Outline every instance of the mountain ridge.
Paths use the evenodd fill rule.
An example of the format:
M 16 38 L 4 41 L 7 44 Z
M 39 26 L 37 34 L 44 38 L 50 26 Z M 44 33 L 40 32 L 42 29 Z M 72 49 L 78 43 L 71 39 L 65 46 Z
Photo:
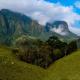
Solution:
M 44 41 L 48 39 L 49 37 L 53 35 L 58 37 L 62 39 L 62 37 L 64 41 L 65 36 L 63 36 L 59 34 L 54 31 L 55 32 L 50 31 L 50 28 L 48 31 L 47 28 L 48 27 L 40 25 L 38 22 L 23 14 L 11 11 L 11 10 L 6 9 L 2 9 L 0 12 L 0 43 L 4 43 L 9 44 L 16 40 L 18 37 L 21 37 L 21 35 L 27 35 L 35 37 L 40 39 Z M 77 35 L 76 35 L 71 37 L 67 36 L 68 37 L 71 39 L 72 37 L 72 39 L 77 37 Z

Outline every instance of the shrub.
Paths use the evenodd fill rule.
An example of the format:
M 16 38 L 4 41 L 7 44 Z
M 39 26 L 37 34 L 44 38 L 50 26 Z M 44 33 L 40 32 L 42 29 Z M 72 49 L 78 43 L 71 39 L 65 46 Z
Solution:
M 69 54 L 77 50 L 77 45 L 76 41 L 73 41 L 69 43 L 67 47 L 67 54 Z
M 19 49 L 15 48 L 13 48 L 12 51 L 12 53 L 19 53 Z
M 42 42 L 42 41 L 38 39 L 28 38 L 24 36 L 20 38 L 16 40 L 16 45 L 18 49 L 17 51 L 17 49 L 13 49 L 12 52 L 14 53 L 18 53 L 16 54 L 19 58 L 19 59 L 28 63 L 34 64 L 40 66 L 44 68 L 47 68 L 50 64 L 56 60 L 61 58 L 66 54 L 72 53 L 71 52 L 76 50 L 76 43 L 75 42 L 71 42 L 68 46 L 67 43 L 60 41 L 57 37 L 53 36 L 49 38 L 46 42 Z
M 56 60 L 62 57 L 62 53 L 60 49 L 56 49 L 54 50 L 53 51 L 53 60 Z

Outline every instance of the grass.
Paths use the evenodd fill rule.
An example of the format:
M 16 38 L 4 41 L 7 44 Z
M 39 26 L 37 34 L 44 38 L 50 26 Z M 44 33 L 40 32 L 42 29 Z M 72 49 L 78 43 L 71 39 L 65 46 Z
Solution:
M 0 80 L 80 80 L 80 51 L 75 52 L 72 54 L 59 60 L 54 63 L 47 69 L 46 70 L 42 68 L 38 67 L 34 65 L 28 64 L 17 59 L 14 54 L 13 54 L 9 48 L 3 47 L 5 48 L 0 47 Z
M 3 80 L 42 80 L 42 78 L 45 78 L 45 70 L 41 68 L 34 65 L 31 65 L 20 61 L 12 54 L 10 49 L 4 48 L 0 48 L 0 79 Z
M 49 72 L 47 72 L 48 74 L 48 79 L 46 80 L 54 80 L 52 79 L 57 80 L 80 80 L 80 51 L 76 51 L 78 52 L 74 52 L 73 54 L 69 55 L 68 56 L 61 59 L 57 61 L 49 67 L 47 71 Z M 50 74 L 50 75 L 49 76 L 49 74 Z

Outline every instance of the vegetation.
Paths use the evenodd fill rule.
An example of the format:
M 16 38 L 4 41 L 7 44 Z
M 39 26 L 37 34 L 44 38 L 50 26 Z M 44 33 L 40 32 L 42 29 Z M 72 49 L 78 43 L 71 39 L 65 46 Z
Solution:
M 57 37 L 53 36 L 49 38 L 46 42 L 41 41 L 41 40 L 30 37 L 23 36 L 18 39 L 16 41 L 15 45 L 17 46 L 18 50 L 16 54 L 19 59 L 28 63 L 29 63 L 40 66 L 44 68 L 50 67 L 48 66 L 51 64 L 58 59 L 59 59 L 65 56 L 66 55 L 70 54 L 71 53 L 77 49 L 76 45 L 77 45 L 75 41 L 72 42 L 68 45 L 67 43 L 60 41 Z M 12 51 L 15 53 L 15 50 Z
M 70 42 L 67 48 L 67 54 L 71 54 L 69 53 L 73 52 L 77 50 L 77 42 L 76 41 L 72 41 L 71 44 Z
M 46 74 L 45 75 L 45 70 L 41 68 L 34 65 L 29 64 L 21 61 L 12 53 L 12 49 L 4 47 L 0 47 L 0 80 L 34 80 L 32 79 L 37 80 L 43 80 L 41 79 L 45 78 Z
M 62 57 L 63 55 L 61 51 L 59 50 L 61 49 L 57 49 L 53 50 L 53 57 L 52 55 L 54 61 L 55 60 L 56 60 Z
M 57 61 L 53 64 L 47 69 L 47 75 L 46 80 L 80 80 L 80 75 L 79 77 L 80 73 L 80 50 L 78 51 L 76 51 L 72 53 L 72 54 L 65 57 Z
M 80 50 L 75 52 L 74 53 L 63 58 L 57 61 L 53 64 L 47 69 L 44 69 L 34 65 L 29 64 L 19 60 L 12 52 L 10 48 L 2 47 L 0 47 L 0 79 L 3 80 L 34 80 L 32 79 L 37 80 L 80 80 Z

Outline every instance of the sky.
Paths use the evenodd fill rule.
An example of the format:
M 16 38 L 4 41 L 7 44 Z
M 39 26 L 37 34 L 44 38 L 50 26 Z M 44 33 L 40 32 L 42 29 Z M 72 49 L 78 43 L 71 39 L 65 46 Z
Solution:
M 80 35 L 80 0 L 0 0 L 0 9 L 9 9 L 13 11 L 19 12 L 26 15 L 31 17 L 32 19 L 36 20 L 42 25 L 44 25 L 48 22 L 53 22 L 58 20 L 65 21 L 68 23 L 70 31 L 71 31 L 79 35 Z

